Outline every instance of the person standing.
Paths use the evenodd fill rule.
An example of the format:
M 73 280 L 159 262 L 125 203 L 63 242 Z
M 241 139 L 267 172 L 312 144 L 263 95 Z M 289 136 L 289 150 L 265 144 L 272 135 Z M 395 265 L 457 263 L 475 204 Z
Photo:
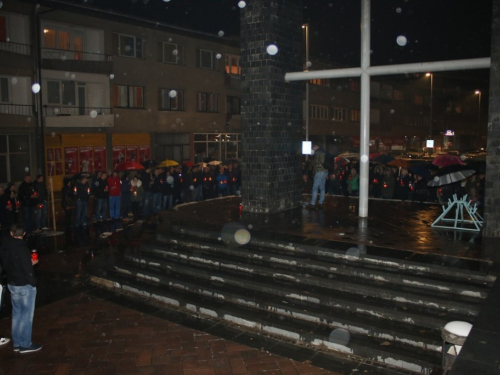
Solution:
M 37 344 L 32 344 L 32 329 L 37 289 L 36 286 L 36 279 L 33 266 L 38 263 L 38 259 L 34 260 L 31 256 L 31 251 L 23 240 L 25 233 L 25 229 L 20 224 L 14 224 L 11 228 L 10 232 L 11 236 L 4 241 L 0 249 L 0 259 L 7 275 L 8 288 L 11 294 L 12 312 L 12 330 L 13 350 L 22 353 L 26 353 L 38 351 L 43 347 Z
M 142 185 L 144 193 L 143 194 L 143 200 L 142 204 L 143 208 L 143 213 L 142 211 L 143 216 L 149 216 L 151 213 L 152 199 L 151 184 L 152 186 L 151 171 L 150 167 L 147 167 L 145 170 L 141 171 L 140 178 Z
M 110 216 L 111 220 L 116 220 L 120 219 L 121 211 L 121 181 L 116 171 L 114 171 L 111 177 L 108 178 L 107 183 L 108 188 L 109 192 L 109 206 Z
M 106 219 L 107 213 L 108 192 L 107 175 L 107 171 L 102 171 L 96 181 L 94 181 L 94 197 L 96 202 L 94 215 L 94 219 L 99 222 L 101 222 Z
M 19 187 L 19 201 L 20 201 L 23 218 L 24 227 L 27 235 L 29 235 L 33 232 L 34 222 L 34 211 L 36 204 L 38 195 L 35 191 L 30 175 L 26 175 L 23 181 Z
M 48 204 L 47 203 L 48 195 L 47 188 L 45 184 L 43 175 L 38 175 L 33 185 L 35 190 L 37 194 L 37 202 L 35 207 L 36 211 L 36 218 L 35 216 L 36 226 L 37 230 L 45 230 L 49 229 L 47 225 Z
M 317 198 L 318 192 L 319 189 L 320 197 L 318 202 L 319 204 L 319 208 L 323 207 L 325 196 L 325 191 L 326 179 L 328 174 L 328 170 L 323 166 L 325 159 L 326 152 L 317 144 L 313 145 L 314 154 L 313 167 L 315 172 L 312 191 L 312 195 L 309 207 L 313 209 L 317 207 L 315 206 Z
M 87 222 L 88 202 L 90 193 L 90 189 L 87 183 L 87 179 L 85 176 L 81 176 L 79 180 L 78 179 L 74 191 L 76 202 L 76 208 L 75 223 L 75 227 L 87 227 Z
M 0 312 L 1 310 L 5 293 L 5 289 L 7 285 L 6 273 L 3 270 L 1 258 L 0 259 Z M 11 339 L 5 337 L 0 334 L 0 346 L 7 344 L 10 340 Z M 8 230 L 6 227 L 4 230 Z

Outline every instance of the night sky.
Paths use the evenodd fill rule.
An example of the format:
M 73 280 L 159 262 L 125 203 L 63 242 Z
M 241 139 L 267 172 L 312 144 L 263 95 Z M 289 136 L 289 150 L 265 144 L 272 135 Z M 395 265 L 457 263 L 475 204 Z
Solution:
M 371 28 L 371 65 L 379 65 L 485 57 L 490 56 L 492 0 L 371 0 L 372 23 Z M 223 30 L 225 38 L 239 35 L 239 0 L 60 0 L 114 11 L 178 26 L 190 28 L 216 35 Z M 310 52 L 313 57 L 349 66 L 360 66 L 360 0 L 303 0 L 304 8 L 304 22 L 310 23 Z M 397 44 L 398 36 L 404 36 L 408 42 L 403 46 Z M 488 81 L 487 77 L 483 73 L 483 80 Z

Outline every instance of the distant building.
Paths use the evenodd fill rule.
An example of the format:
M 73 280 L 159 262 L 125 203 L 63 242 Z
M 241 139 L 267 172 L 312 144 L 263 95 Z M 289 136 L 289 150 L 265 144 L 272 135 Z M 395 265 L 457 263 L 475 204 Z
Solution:
M 240 158 L 240 92 L 241 76 L 238 41 L 226 38 L 77 5 L 54 3 L 54 8 L 42 7 L 18 1 L 4 3 L 0 11 L 0 183 L 22 180 L 27 170 L 36 175 L 42 170 L 53 176 L 56 190 L 61 186 L 64 175 L 81 172 L 82 164 L 89 172 L 113 168 L 119 158 L 136 161 L 173 159 L 179 162 L 198 160 L 209 157 L 219 160 Z M 407 147 L 424 147 L 430 123 L 430 92 L 428 82 L 372 79 L 371 139 L 373 149 L 381 151 Z M 359 147 L 359 79 L 339 80 L 316 80 L 311 82 L 309 106 L 311 138 L 339 151 Z M 466 148 L 485 145 L 486 128 L 478 134 L 475 126 L 478 122 L 477 97 L 468 93 L 438 91 L 434 84 L 434 137 L 440 147 L 450 142 L 441 135 L 445 130 L 454 130 L 452 149 L 468 141 Z M 319 62 L 313 62 L 311 69 L 326 68 Z

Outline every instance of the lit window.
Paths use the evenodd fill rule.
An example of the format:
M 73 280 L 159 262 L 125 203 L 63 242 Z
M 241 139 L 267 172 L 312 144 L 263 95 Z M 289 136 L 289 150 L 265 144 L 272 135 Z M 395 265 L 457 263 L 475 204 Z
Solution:
M 355 122 L 359 122 L 360 120 L 360 110 L 356 109 L 351 109 L 350 112 L 350 121 Z
M 226 55 L 225 58 L 225 65 L 226 73 L 236 75 L 240 75 L 241 73 L 240 61 L 240 57 L 235 55 Z

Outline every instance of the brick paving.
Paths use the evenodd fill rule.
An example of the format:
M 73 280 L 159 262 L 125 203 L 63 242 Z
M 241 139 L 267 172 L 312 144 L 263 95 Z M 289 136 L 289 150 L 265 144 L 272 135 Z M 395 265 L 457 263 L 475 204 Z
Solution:
M 101 374 L 105 375 L 120 374 L 217 375 L 245 374 L 288 375 L 299 375 L 314 374 L 318 375 L 339 374 L 243 345 L 199 331 L 129 308 L 124 307 L 95 296 L 88 292 L 84 292 L 38 308 L 35 312 L 33 334 L 34 342 L 43 344 L 43 348 L 40 352 L 23 354 L 13 352 L 11 343 L 0 347 L 0 374 L 12 375 L 21 374 L 52 374 L 56 375 L 75 374 Z M 10 318 L 0 319 L 0 332 L 10 334 Z

